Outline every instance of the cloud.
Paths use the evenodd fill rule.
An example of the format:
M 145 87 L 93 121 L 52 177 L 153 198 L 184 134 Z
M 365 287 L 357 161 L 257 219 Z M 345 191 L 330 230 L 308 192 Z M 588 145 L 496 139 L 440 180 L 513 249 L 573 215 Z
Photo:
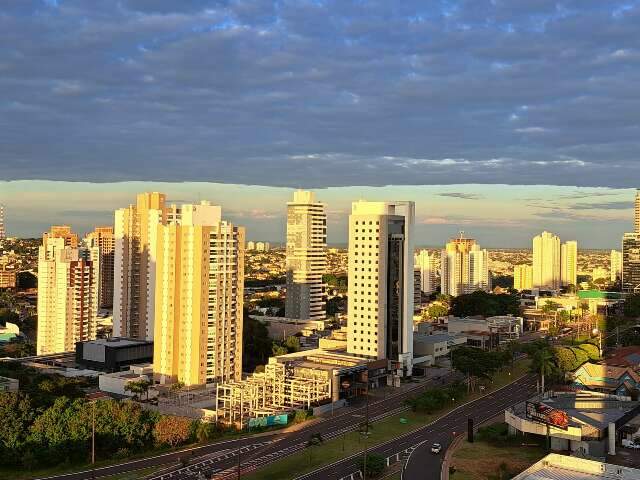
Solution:
M 41 179 L 102 182 L 141 181 L 196 181 L 295 187 L 407 185 L 500 184 L 634 187 L 640 175 L 640 99 L 636 91 L 640 78 L 640 6 L 637 2 L 584 0 L 499 2 L 454 0 L 445 2 L 374 0 L 370 1 L 164 0 L 61 1 L 9 0 L 0 15 L 0 43 L 11 47 L 0 50 L 0 129 L 3 138 L 0 165 L 4 179 Z
M 462 199 L 477 200 L 484 198 L 482 195 L 470 193 L 456 192 L 445 192 L 437 194 L 438 196 L 456 198 Z

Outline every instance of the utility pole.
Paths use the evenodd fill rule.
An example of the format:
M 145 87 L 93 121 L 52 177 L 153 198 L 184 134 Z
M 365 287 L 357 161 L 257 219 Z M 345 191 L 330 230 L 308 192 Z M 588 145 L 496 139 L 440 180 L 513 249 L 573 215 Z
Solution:
M 365 393 L 366 397 L 365 408 L 365 417 L 364 450 L 363 473 L 363 480 L 367 480 L 367 463 L 368 451 L 367 445 L 369 425 L 369 388 L 368 367 L 367 363 L 367 369 L 365 373 L 366 379 L 366 386 Z
M 96 403 L 95 399 L 92 403 L 92 465 L 95 465 L 95 415 Z

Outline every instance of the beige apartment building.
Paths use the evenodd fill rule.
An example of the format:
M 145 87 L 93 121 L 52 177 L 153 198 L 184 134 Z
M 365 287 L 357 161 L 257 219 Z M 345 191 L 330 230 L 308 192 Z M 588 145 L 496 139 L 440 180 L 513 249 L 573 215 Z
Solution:
M 48 239 L 55 238 L 63 238 L 65 246 L 69 246 L 73 248 L 77 248 L 79 244 L 78 235 L 72 232 L 71 227 L 67 225 L 61 225 L 59 226 L 52 226 L 49 232 L 45 232 L 43 235 L 43 244 L 47 242 Z
M 519 291 L 526 290 L 531 290 L 533 283 L 533 270 L 531 265 L 524 264 L 514 265 L 514 289 Z
M 430 254 L 428 250 L 423 249 L 414 255 L 414 262 L 416 267 L 420 272 L 420 290 L 425 293 L 431 293 L 436 290 L 437 272 L 435 266 L 435 254 Z
M 154 352 L 154 377 L 161 383 L 182 382 L 186 385 L 210 385 L 241 380 L 242 366 L 242 348 L 245 228 L 235 226 L 221 219 L 221 207 L 202 202 L 198 205 L 171 206 L 170 211 L 173 219 L 169 224 L 156 223 L 156 246 Z
M 92 254 L 90 250 L 70 246 L 66 244 L 73 236 L 66 232 L 53 229 L 43 236 L 43 244 L 39 249 L 38 272 L 38 304 L 37 355 L 74 351 L 76 342 L 96 339 L 96 317 L 98 305 L 98 274 L 95 263 L 90 260 Z
M 114 288 L 114 254 L 115 246 L 114 229 L 110 226 L 104 226 L 100 227 L 96 227 L 93 232 L 89 233 L 84 241 L 89 248 L 97 247 L 99 272 L 99 284 L 98 303 L 100 308 L 111 308 L 113 304 Z
M 488 250 L 480 248 L 474 239 L 463 237 L 461 232 L 460 237 L 452 239 L 446 244 L 445 248 L 441 253 L 441 293 L 454 296 L 471 293 L 479 290 L 488 291 L 491 287 L 488 267 L 489 261 Z
M 621 280 L 622 274 L 622 262 L 623 258 L 622 256 L 622 252 L 618 250 L 611 250 L 610 257 L 610 282 L 616 282 Z
M 577 288 L 578 251 L 577 241 L 567 241 L 561 245 L 561 286 L 567 286 L 572 285 Z
M 415 212 L 415 202 L 369 202 L 362 200 L 353 203 L 349 223 L 348 321 L 347 350 L 349 354 L 374 360 L 386 359 L 398 362 L 398 374 L 411 374 L 413 354 L 414 260 L 413 235 Z
M 545 288 L 557 290 L 561 285 L 561 245 L 560 238 L 552 233 L 545 231 L 533 238 L 533 288 Z
M 156 192 L 138 194 L 136 204 L 116 211 L 114 227 L 114 284 L 113 307 L 113 336 L 128 337 L 150 340 L 154 338 L 155 283 L 156 254 L 158 225 L 167 224 L 167 211 L 164 194 Z
M 316 201 L 314 192 L 298 190 L 294 194 L 293 202 L 287 202 L 286 280 L 287 292 L 285 307 L 285 314 L 286 318 L 309 320 L 322 320 L 326 317 L 324 297 L 325 293 L 325 286 L 322 278 L 327 266 L 326 247 L 326 217 L 324 204 Z

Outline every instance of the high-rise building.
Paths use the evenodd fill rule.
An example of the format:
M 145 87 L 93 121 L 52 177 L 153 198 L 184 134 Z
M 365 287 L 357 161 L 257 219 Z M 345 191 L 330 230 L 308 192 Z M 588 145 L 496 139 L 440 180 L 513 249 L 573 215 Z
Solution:
M 349 223 L 348 323 L 347 344 L 347 353 L 371 359 L 387 359 L 399 362 L 400 369 L 410 375 L 412 368 L 413 346 L 413 312 L 414 294 L 413 235 L 415 212 L 415 202 L 369 202 L 361 200 L 353 203 Z
M 441 294 L 455 296 L 471 293 L 480 290 L 489 291 L 491 287 L 488 266 L 489 260 L 488 251 L 481 249 L 474 239 L 463 237 L 462 231 L 459 237 L 449 240 L 441 254 Z
M 113 336 L 129 337 L 149 340 L 153 340 L 155 293 L 155 279 L 157 224 L 167 224 L 168 213 L 165 203 L 165 195 L 157 192 L 137 194 L 137 204 L 115 211 L 114 241 L 115 239 L 114 263 Z
M 4 222 L 4 217 L 5 211 L 4 206 L 0 204 L 0 240 L 2 240 L 6 238 L 6 234 Z
M 417 313 L 421 311 L 422 303 L 422 292 L 421 288 L 422 282 L 422 276 L 420 268 L 414 264 L 414 284 L 413 282 L 414 290 L 414 313 Z
M 77 248 L 79 244 L 78 235 L 72 232 L 71 227 L 67 225 L 63 225 L 59 226 L 52 226 L 49 232 L 45 232 L 43 235 L 43 244 L 47 242 L 50 238 L 63 238 L 65 246 L 69 246 L 73 248 Z
M 420 271 L 421 283 L 421 291 L 429 294 L 435 291 L 437 278 L 435 264 L 435 254 L 430 254 L 428 250 L 422 249 L 414 256 L 414 262 Z
M 526 290 L 531 290 L 533 281 L 533 270 L 531 265 L 526 264 L 514 265 L 514 289 L 519 291 Z
M 636 190 L 635 205 L 634 227 L 634 230 L 635 233 L 640 233 L 640 189 Z
M 324 296 L 325 288 L 322 278 L 326 270 L 327 261 L 326 256 L 326 217 L 324 204 L 316 201 L 314 192 L 300 191 L 295 191 L 293 201 L 287 203 L 286 281 L 287 289 L 285 308 L 286 318 L 320 320 L 326 317 Z
M 560 238 L 552 233 L 545 231 L 533 238 L 533 288 L 559 289 L 561 285 L 561 245 Z
M 622 242 L 622 260 L 623 264 L 622 273 L 622 291 L 629 293 L 640 293 L 640 233 L 634 232 L 624 234 Z
M 96 227 L 93 232 L 88 234 L 85 241 L 88 247 L 96 247 L 98 254 L 99 278 L 99 286 L 98 303 L 100 308 L 111 308 L 113 304 L 114 288 L 114 254 L 115 244 L 113 227 L 109 226 L 103 226 L 101 227 Z
M 255 249 L 258 251 L 265 252 L 270 251 L 270 243 L 268 242 L 264 242 L 260 241 L 256 243 L 255 244 Z
M 187 385 L 200 385 L 241 380 L 245 235 L 244 228 L 235 226 L 221 219 L 221 208 L 202 201 L 200 205 L 183 205 L 179 210 L 181 219 L 167 224 L 156 223 L 157 237 L 156 252 L 154 354 L 154 375 L 160 383 L 182 382 Z
M 38 271 L 38 304 L 37 355 L 74 351 L 76 342 L 96 339 L 96 322 L 98 303 L 98 273 L 95 265 L 90 259 L 96 250 L 73 247 L 66 244 L 72 236 L 66 235 L 56 235 L 53 231 L 43 236 L 43 245 L 39 248 Z
M 577 241 L 567 241 L 561 245 L 561 286 L 567 286 L 572 285 L 577 288 L 578 249 L 577 246 Z
M 249 251 L 255 250 L 255 242 L 253 241 L 248 241 L 246 246 L 246 250 Z
M 616 282 L 620 280 L 622 276 L 622 252 L 617 250 L 611 250 L 610 259 L 610 278 L 611 282 Z

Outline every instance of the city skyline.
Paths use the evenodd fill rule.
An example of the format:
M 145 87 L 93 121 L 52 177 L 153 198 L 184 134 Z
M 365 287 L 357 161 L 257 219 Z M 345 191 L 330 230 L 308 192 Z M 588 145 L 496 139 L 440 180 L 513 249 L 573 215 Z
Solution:
M 359 198 L 383 199 L 398 198 L 416 201 L 416 246 L 441 246 L 462 229 L 488 248 L 530 248 L 530 239 L 542 230 L 552 230 L 563 237 L 579 239 L 582 248 L 619 249 L 621 234 L 634 229 L 634 189 L 588 188 L 545 186 L 516 186 L 457 185 L 439 186 L 350 187 L 314 189 L 327 205 L 328 245 L 347 245 L 347 220 L 350 203 Z M 196 202 L 206 199 L 223 206 L 230 220 L 247 226 L 247 240 L 262 240 L 284 245 L 286 234 L 286 203 L 294 190 L 286 188 L 204 183 L 167 183 L 133 182 L 111 183 L 23 181 L 0 183 L 0 202 L 6 206 L 5 222 L 8 235 L 24 237 L 39 237 L 53 224 L 68 224 L 81 233 L 88 233 L 96 226 L 113 224 L 113 211 L 129 205 L 131 197 L 142 191 L 166 191 L 168 203 Z

